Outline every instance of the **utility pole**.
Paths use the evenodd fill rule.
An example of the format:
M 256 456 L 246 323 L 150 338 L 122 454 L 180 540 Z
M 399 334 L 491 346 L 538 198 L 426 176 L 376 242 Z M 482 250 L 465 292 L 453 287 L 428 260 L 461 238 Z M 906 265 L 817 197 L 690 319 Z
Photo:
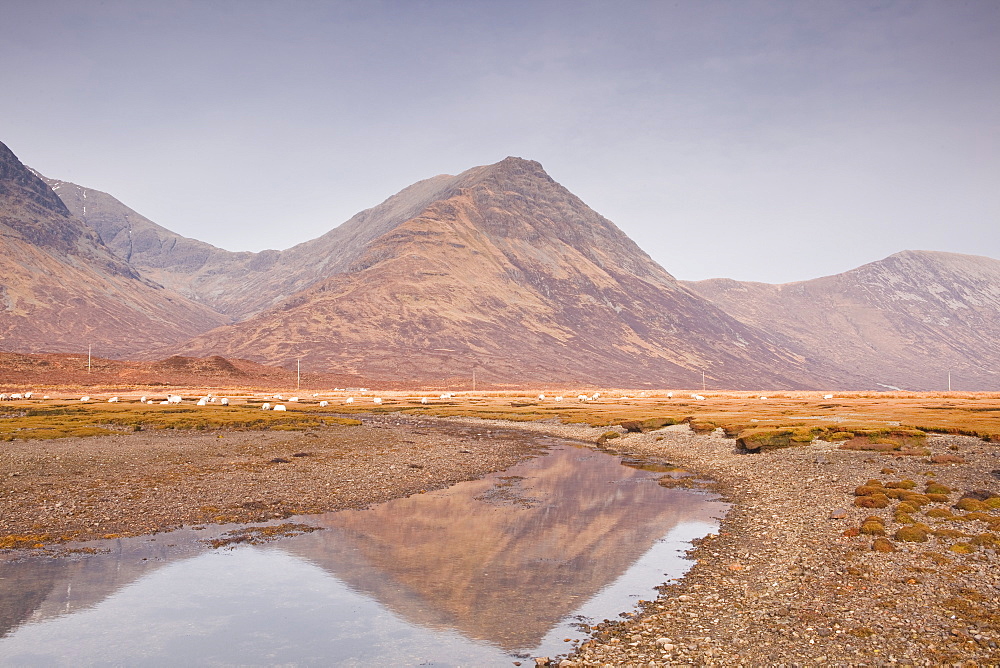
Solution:
M 297 359 L 297 390 L 301 389 L 300 388 L 301 380 L 301 372 L 300 359 Z
M 951 377 L 951 373 L 949 369 L 948 376 L 948 391 L 951 392 L 952 390 Z
M 476 393 L 476 373 L 475 366 L 472 371 L 472 391 Z
M 88 344 L 88 373 L 90 373 L 91 369 L 91 358 L 92 344 Z
M 702 374 L 703 380 L 703 393 L 706 389 L 706 382 L 705 377 L 705 373 L 703 370 Z

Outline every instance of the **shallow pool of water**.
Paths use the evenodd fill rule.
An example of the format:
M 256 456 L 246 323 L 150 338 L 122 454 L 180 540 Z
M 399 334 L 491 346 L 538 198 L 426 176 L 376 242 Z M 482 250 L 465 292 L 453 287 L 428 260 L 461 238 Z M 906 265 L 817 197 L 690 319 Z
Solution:
M 664 473 L 623 465 L 618 457 L 575 446 L 555 445 L 548 453 L 486 478 L 360 510 L 297 518 L 324 529 L 262 545 L 245 545 L 213 550 L 204 541 L 231 527 L 212 527 L 95 544 L 108 552 L 60 559 L 34 558 L 0 564 L 0 661 L 3 665 L 424 665 L 431 666 L 510 665 L 519 658 L 566 653 L 574 640 L 586 637 L 576 625 L 615 617 L 656 594 L 655 586 L 683 574 L 690 563 L 682 558 L 691 540 L 713 531 L 727 506 L 707 494 L 658 485 Z

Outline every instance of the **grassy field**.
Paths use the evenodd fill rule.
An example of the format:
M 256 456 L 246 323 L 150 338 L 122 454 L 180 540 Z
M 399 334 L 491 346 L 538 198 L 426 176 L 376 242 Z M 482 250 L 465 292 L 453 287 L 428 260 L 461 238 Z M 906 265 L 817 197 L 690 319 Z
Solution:
M 598 398 L 581 402 L 576 393 L 566 393 L 560 402 L 553 393 L 540 400 L 538 392 L 459 393 L 443 400 L 438 394 L 390 392 L 324 392 L 291 402 L 243 388 L 228 394 L 232 405 L 195 406 L 201 391 L 176 392 L 186 397 L 181 405 L 167 405 L 139 403 L 140 392 L 121 393 L 119 403 L 108 403 L 105 394 L 93 393 L 89 403 L 52 392 L 54 398 L 11 401 L 0 404 L 0 440 L 96 435 L 158 429 L 309 429 L 332 423 L 342 424 L 353 414 L 398 412 L 439 417 L 458 416 L 521 421 L 548 420 L 645 431 L 669 424 L 686 423 L 701 433 L 720 428 L 750 449 L 785 446 L 818 438 L 840 441 L 861 449 L 918 449 L 925 433 L 956 433 L 1000 443 L 1000 393 L 839 393 L 829 400 L 813 392 L 783 392 L 763 395 L 745 392 L 700 393 L 704 400 L 693 399 L 690 392 L 602 392 Z M 286 412 L 261 411 L 264 402 L 285 404 Z

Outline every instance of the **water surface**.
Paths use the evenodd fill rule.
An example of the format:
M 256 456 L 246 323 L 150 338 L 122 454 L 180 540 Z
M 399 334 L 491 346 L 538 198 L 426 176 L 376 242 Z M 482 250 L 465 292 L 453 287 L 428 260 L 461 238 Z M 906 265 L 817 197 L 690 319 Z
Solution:
M 705 494 L 658 485 L 662 472 L 623 465 L 617 456 L 560 444 L 546 454 L 486 478 L 360 510 L 298 518 L 323 530 L 263 545 L 212 550 L 201 541 L 226 529 L 219 527 L 103 542 L 109 553 L 60 559 L 34 558 L 0 565 L 0 663 L 15 665 L 509 665 L 519 657 L 563 654 L 571 648 L 564 638 L 583 638 L 575 625 L 611 618 L 656 595 L 655 586 L 684 572 L 690 564 L 681 557 L 692 539 L 713 531 L 726 505 Z

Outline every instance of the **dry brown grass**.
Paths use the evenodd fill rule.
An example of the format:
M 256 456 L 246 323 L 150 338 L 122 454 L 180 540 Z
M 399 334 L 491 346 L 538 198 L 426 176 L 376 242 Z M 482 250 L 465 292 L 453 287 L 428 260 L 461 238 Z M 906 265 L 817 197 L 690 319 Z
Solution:
M 440 417 L 457 416 L 520 421 L 548 420 L 604 426 L 638 423 L 648 425 L 686 422 L 700 432 L 720 428 L 730 436 L 786 432 L 789 446 L 816 437 L 888 449 L 909 448 L 919 436 L 918 431 L 963 434 L 1000 442 L 1000 393 L 842 393 L 827 401 L 817 392 L 768 393 L 768 400 L 760 400 L 755 392 L 701 392 L 706 401 L 693 400 L 688 393 L 675 392 L 675 398 L 667 398 L 666 392 L 646 392 L 639 396 L 632 392 L 606 391 L 597 401 L 579 402 L 576 395 L 593 390 L 539 390 L 515 392 L 464 392 L 444 401 L 431 392 L 324 392 L 297 403 L 287 403 L 288 413 L 278 414 L 256 410 L 270 396 L 250 388 L 234 388 L 228 395 L 237 397 L 228 409 L 215 405 L 197 407 L 190 401 L 180 406 L 146 406 L 133 401 L 141 391 L 138 387 L 119 404 L 100 403 L 108 398 L 96 388 L 91 388 L 94 403 L 35 401 L 10 402 L 0 405 L 0 434 L 26 438 L 49 429 L 125 430 L 132 426 L 191 428 L 295 428 L 312 420 L 328 419 L 332 415 L 397 412 Z M 189 397 L 201 394 L 201 390 L 174 391 Z M 355 404 L 343 404 L 345 397 L 355 396 Z M 320 398 L 330 401 L 329 407 L 318 407 Z M 384 399 L 381 405 L 372 404 L 373 395 Z M 543 391 L 548 398 L 540 402 L 536 397 Z M 551 398 L 560 394 L 566 398 L 559 403 Z M 69 411 L 61 416 L 56 409 L 62 407 Z M 420 404 L 420 397 L 428 397 L 428 404 Z

